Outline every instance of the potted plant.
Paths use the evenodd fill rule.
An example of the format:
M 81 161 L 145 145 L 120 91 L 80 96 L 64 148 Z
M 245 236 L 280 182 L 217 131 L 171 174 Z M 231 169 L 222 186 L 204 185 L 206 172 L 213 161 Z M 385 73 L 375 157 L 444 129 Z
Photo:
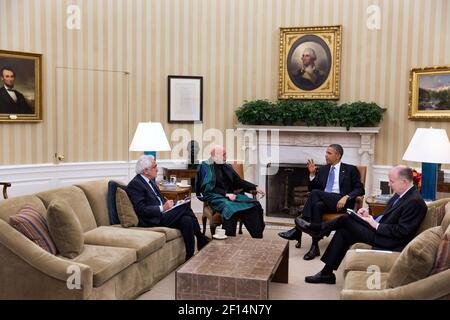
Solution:
M 268 125 L 273 124 L 280 120 L 278 109 L 274 103 L 267 100 L 257 100 L 253 101 L 244 101 L 243 105 L 237 109 L 235 113 L 239 121 L 244 124 L 259 125 Z
M 279 116 L 282 121 L 284 125 L 293 125 L 296 121 L 300 120 L 301 115 L 300 108 L 300 104 L 298 100 L 290 99 L 281 99 L 276 102 L 277 109 L 278 107 Z
M 304 121 L 307 126 L 336 126 L 339 122 L 338 117 L 337 106 L 336 102 L 332 101 L 324 100 L 313 100 L 311 101 L 305 101 L 301 107 L 302 111 L 301 111 L 303 123 Z
M 339 111 L 339 121 L 340 125 L 346 127 L 348 131 L 350 127 L 367 127 L 374 126 L 381 121 L 384 109 L 380 107 L 375 103 L 370 103 L 358 101 L 348 104 L 343 104 L 338 107 Z

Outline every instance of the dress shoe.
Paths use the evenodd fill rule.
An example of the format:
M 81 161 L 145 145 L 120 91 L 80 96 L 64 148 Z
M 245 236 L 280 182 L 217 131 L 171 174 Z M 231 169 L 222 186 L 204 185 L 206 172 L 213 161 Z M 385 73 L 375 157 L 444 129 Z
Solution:
M 197 247 L 198 251 L 199 251 L 207 245 L 211 240 L 211 239 L 205 236 L 203 236 L 197 239 Z
M 334 274 L 335 273 L 324 275 L 320 272 L 318 272 L 318 273 L 312 276 L 309 276 L 305 277 L 305 282 L 310 283 L 318 283 L 335 284 L 336 282 L 336 278 Z
M 309 251 L 304 255 L 303 259 L 306 260 L 311 260 L 315 258 L 316 256 L 320 256 L 320 252 L 319 247 L 317 243 L 313 243 Z
M 314 238 L 318 238 L 319 237 L 319 233 L 311 229 L 311 223 L 308 222 L 303 219 L 299 218 L 296 218 L 295 220 L 296 228 L 308 234 Z
M 278 235 L 284 239 L 289 240 L 299 240 L 299 236 L 301 236 L 301 232 L 300 232 L 295 228 L 293 228 L 287 231 L 278 233 Z

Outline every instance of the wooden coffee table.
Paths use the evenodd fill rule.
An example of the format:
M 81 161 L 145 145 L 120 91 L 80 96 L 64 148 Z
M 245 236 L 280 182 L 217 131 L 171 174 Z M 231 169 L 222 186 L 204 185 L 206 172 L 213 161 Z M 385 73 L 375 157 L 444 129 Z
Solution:
M 269 281 L 288 283 L 288 268 L 289 248 L 288 241 L 276 240 L 255 239 L 244 237 L 229 237 L 224 240 L 213 240 L 197 254 L 176 271 L 175 295 L 177 299 L 246 299 L 265 300 L 269 299 Z

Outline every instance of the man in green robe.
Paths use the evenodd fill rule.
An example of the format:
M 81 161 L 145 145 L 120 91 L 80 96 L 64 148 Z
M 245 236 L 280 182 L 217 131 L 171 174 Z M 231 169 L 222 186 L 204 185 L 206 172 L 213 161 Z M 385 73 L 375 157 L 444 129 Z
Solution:
M 203 202 L 207 202 L 213 210 L 221 213 L 222 219 L 222 228 L 225 229 L 227 236 L 236 236 L 236 231 L 237 221 L 240 219 L 253 238 L 262 238 L 265 225 L 263 215 L 263 210 L 259 202 L 255 199 L 250 198 L 243 193 L 254 190 L 263 197 L 265 194 L 259 187 L 251 183 L 240 178 L 232 166 L 226 163 L 226 149 L 222 146 L 214 146 L 211 152 L 211 157 L 207 160 L 201 163 L 197 170 L 196 179 L 196 193 L 198 198 Z M 235 190 L 242 190 L 242 193 L 234 194 Z

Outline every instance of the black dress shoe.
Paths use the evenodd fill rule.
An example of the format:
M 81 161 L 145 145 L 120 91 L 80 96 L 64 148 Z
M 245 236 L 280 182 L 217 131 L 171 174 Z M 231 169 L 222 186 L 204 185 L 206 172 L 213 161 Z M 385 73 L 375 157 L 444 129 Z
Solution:
M 299 240 L 299 238 L 301 234 L 296 228 L 294 228 L 287 231 L 278 233 L 278 235 L 284 239 L 289 240 Z
M 199 251 L 207 245 L 211 240 L 211 239 L 205 236 L 203 236 L 198 239 L 197 240 L 197 247 L 198 251 Z
M 335 273 L 324 275 L 323 276 L 321 272 L 318 272 L 318 273 L 312 276 L 309 276 L 305 277 L 305 282 L 310 283 L 318 283 L 335 284 L 336 282 L 336 278 L 334 274 Z
M 317 232 L 311 229 L 311 223 L 310 223 L 305 220 L 300 218 L 296 218 L 295 220 L 296 228 L 303 232 L 307 233 L 308 234 L 314 238 L 320 238 L 319 232 Z
M 303 259 L 306 260 L 311 260 L 315 258 L 316 256 L 320 256 L 320 251 L 319 247 L 317 243 L 313 243 L 309 251 L 304 255 Z

